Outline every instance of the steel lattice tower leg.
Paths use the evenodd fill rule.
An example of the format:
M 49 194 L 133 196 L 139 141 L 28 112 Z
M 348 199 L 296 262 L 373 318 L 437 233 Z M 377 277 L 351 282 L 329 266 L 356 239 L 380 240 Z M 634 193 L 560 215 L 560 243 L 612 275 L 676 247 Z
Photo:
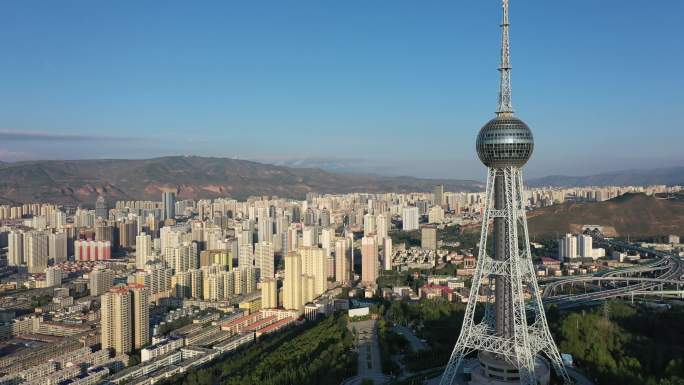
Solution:
M 572 383 L 562 363 L 560 355 L 549 331 L 532 263 L 526 218 L 524 210 L 524 196 L 521 169 L 512 166 L 501 168 L 489 168 L 478 259 L 461 332 L 439 385 L 453 385 L 458 370 L 466 356 L 475 351 L 490 353 L 498 360 L 505 361 L 519 370 L 521 384 L 536 384 L 535 369 L 535 358 L 543 354 L 550 362 L 556 373 L 567 384 Z M 485 301 L 478 303 L 479 294 L 485 282 L 496 285 Z M 490 237 L 489 223 L 493 221 L 493 255 L 488 255 L 487 244 Z M 483 321 L 476 323 L 475 317 L 477 305 L 485 305 Z

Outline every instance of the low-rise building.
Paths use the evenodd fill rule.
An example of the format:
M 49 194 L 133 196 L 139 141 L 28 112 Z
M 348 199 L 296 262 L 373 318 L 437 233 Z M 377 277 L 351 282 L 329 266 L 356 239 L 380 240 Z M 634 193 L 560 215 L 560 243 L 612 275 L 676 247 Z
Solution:
M 156 343 L 141 350 L 141 362 L 146 362 L 161 356 L 177 350 L 184 346 L 184 339 L 179 336 L 170 336 L 160 342 Z

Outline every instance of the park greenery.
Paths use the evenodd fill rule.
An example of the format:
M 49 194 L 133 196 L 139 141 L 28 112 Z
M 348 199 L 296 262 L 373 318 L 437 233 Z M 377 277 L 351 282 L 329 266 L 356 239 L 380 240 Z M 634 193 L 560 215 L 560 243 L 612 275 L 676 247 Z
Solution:
M 319 321 L 312 326 L 308 323 L 298 327 L 264 338 L 257 343 L 223 359 L 217 360 L 205 367 L 193 370 L 181 377 L 172 378 L 168 384 L 199 385 L 221 384 L 228 385 L 287 385 L 291 384 L 312 385 L 338 385 L 342 380 L 355 374 L 357 360 L 352 352 L 353 340 L 351 332 L 347 328 L 347 319 L 345 315 L 337 314 Z
M 46 295 L 37 296 L 33 296 L 31 299 L 31 307 L 36 308 L 36 307 L 40 307 L 50 303 L 52 300 L 52 296 L 48 294 L 44 294 Z
M 480 231 L 469 229 L 456 225 L 457 226 L 447 226 L 438 230 L 437 235 L 438 240 L 448 243 L 460 243 L 459 249 L 464 250 L 475 250 L 480 240 Z M 420 230 L 415 230 L 411 231 L 395 231 L 390 234 L 393 244 L 396 245 L 403 243 L 408 248 L 421 246 L 421 234 Z
M 393 245 L 405 244 L 406 248 L 415 247 L 420 247 L 421 243 L 421 234 L 419 230 L 415 230 L 413 231 L 399 231 L 393 232 L 389 235 L 391 236 Z
M 458 226 L 449 226 L 438 231 L 438 239 L 444 242 L 450 243 L 454 243 L 458 242 L 460 245 L 460 249 L 474 252 L 480 240 L 480 231 Z
M 436 298 L 417 302 L 394 301 L 378 307 L 379 311 L 389 324 L 403 325 L 413 329 L 418 337 L 425 340 L 430 347 L 428 350 L 415 352 L 409 348 L 404 337 L 388 330 L 387 325 L 379 325 L 380 338 L 382 353 L 390 355 L 401 355 L 404 366 L 408 371 L 415 372 L 440 366 L 447 361 L 458 336 L 464 313 L 464 305 L 452 303 L 440 298 Z M 396 370 L 396 366 L 388 364 L 389 369 Z
M 684 310 L 680 307 L 668 310 L 659 310 L 655 308 L 616 302 L 611 302 L 607 307 L 566 314 L 561 316 L 553 308 L 549 312 L 549 322 L 561 352 L 572 354 L 576 363 L 597 385 L 614 384 L 635 385 L 639 384 L 654 385 L 684 385 L 684 334 L 681 329 L 684 324 Z
M 395 357 L 409 352 L 410 350 L 408 342 L 406 338 L 392 330 L 390 324 L 386 321 L 382 319 L 378 321 L 378 337 L 381 355 L 382 372 L 390 375 L 399 373 L 401 369 L 395 360 Z
M 410 287 L 413 291 L 417 293 L 420 287 L 427 283 L 426 275 L 439 276 L 448 276 L 453 277 L 457 276 L 457 270 L 463 268 L 462 264 L 447 263 L 437 268 L 427 269 L 409 269 L 405 271 L 394 270 L 390 271 L 382 270 L 377 280 L 377 284 L 379 288 L 390 287 Z M 465 287 L 470 287 L 471 278 L 463 278 Z
M 615 301 L 604 307 L 560 313 L 553 306 L 548 312 L 550 327 L 561 352 L 573 355 L 577 367 L 598 385 L 611 384 L 638 385 L 684 385 L 684 335 L 681 331 L 684 324 L 684 308 L 678 307 L 671 309 L 642 305 L 636 305 Z M 378 307 L 388 324 L 379 325 L 382 354 L 401 355 L 405 371 L 416 372 L 442 366 L 448 359 L 459 333 L 464 312 L 464 305 L 450 303 L 442 299 L 434 299 L 414 303 L 395 301 Z M 430 349 L 414 353 L 396 337 L 386 333 L 391 323 L 409 326 L 415 331 L 418 337 L 427 340 Z M 391 371 L 396 370 L 395 364 L 388 364 Z
M 418 288 L 425 284 L 426 281 L 419 275 L 418 278 L 414 277 L 414 273 L 420 273 L 423 271 L 416 269 L 410 269 L 406 271 L 383 270 L 377 280 L 378 287 L 398 287 L 407 286 L 412 288 L 417 293 Z

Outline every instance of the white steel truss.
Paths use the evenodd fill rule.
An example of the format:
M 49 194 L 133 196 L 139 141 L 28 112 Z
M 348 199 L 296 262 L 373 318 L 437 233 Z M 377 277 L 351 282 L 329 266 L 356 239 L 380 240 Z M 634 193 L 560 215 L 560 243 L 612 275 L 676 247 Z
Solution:
M 520 168 L 511 166 L 503 168 L 489 168 L 487 181 L 485 207 L 482 224 L 479 253 L 461 332 L 439 385 L 453 385 L 458 370 L 466 356 L 476 351 L 493 353 L 519 369 L 521 384 L 530 385 L 536 384 L 535 373 L 535 358 L 541 355 L 548 359 L 559 377 L 567 384 L 573 383 L 562 363 L 560 355 L 549 331 L 532 262 L 525 211 L 522 173 Z M 512 308 L 506 314 L 512 318 L 511 333 L 501 333 L 496 326 L 496 311 L 493 291 L 489 289 L 487 299 L 482 305 L 477 302 L 483 283 L 491 284 L 498 278 L 509 286 Z M 490 221 L 496 218 L 503 218 L 505 231 L 501 234 L 495 234 L 495 238 L 503 236 L 506 244 L 503 257 L 492 258 L 487 251 Z M 485 306 L 483 319 L 476 324 L 475 316 L 478 304 Z M 503 207 L 494 208 L 496 191 L 503 194 Z M 495 185 L 502 182 L 503 188 Z

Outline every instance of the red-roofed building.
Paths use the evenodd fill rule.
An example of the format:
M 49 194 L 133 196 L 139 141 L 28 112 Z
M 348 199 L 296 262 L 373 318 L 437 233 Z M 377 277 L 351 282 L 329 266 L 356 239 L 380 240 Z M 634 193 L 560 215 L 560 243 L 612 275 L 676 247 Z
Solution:
M 541 260 L 541 265 L 550 267 L 557 266 L 555 267 L 560 267 L 561 263 L 559 260 L 547 257 L 542 257 Z
M 252 332 L 263 328 L 272 324 L 278 321 L 278 319 L 276 316 L 272 316 L 257 321 L 249 325 L 245 328 L 244 327 L 243 331 L 252 331 Z
M 271 333 L 277 331 L 286 327 L 294 323 L 296 318 L 291 317 L 287 317 L 255 331 L 255 334 L 257 338 L 263 335 Z
M 249 314 L 232 319 L 226 322 L 221 325 L 221 329 L 235 334 L 242 332 L 245 328 L 254 323 L 258 321 L 262 318 L 261 313 L 257 312 L 255 313 Z
M 439 285 L 425 285 L 419 288 L 419 295 L 422 299 L 443 298 L 453 302 L 454 299 L 454 291 L 447 286 Z

